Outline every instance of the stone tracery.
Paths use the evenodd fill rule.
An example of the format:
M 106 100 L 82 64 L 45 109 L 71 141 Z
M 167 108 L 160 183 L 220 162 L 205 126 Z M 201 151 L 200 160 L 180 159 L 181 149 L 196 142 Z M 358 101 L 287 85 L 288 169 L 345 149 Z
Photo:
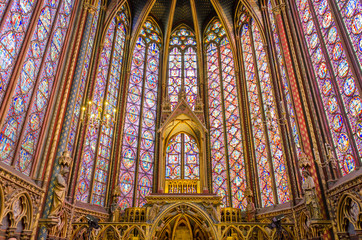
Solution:
M 0 189 L 0 238 L 79 239 L 91 237 L 101 239 L 224 239 L 308 239 L 341 239 L 361 237 L 361 148 L 362 104 L 360 96 L 362 13 L 360 0 L 288 0 L 232 1 L 158 0 L 152 1 L 134 0 L 65 0 L 61 2 L 45 0 L 0 0 Z M 100 218 L 99 229 L 88 233 L 87 214 Z M 280 219 L 281 227 L 272 228 L 271 221 Z

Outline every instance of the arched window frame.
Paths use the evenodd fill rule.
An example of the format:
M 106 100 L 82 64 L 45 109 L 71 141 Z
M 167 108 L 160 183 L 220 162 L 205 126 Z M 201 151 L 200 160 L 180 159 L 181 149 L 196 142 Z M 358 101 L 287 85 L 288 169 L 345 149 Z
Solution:
M 360 136 L 362 129 L 362 122 L 360 117 L 362 109 L 361 96 L 362 92 L 360 82 L 357 75 L 359 71 L 351 61 L 354 57 L 354 53 L 350 53 L 349 48 L 346 46 L 351 44 L 343 37 L 339 23 L 335 13 L 331 7 L 331 2 L 322 0 L 314 2 L 307 0 L 298 0 L 291 4 L 295 13 L 298 17 L 296 23 L 304 51 L 308 56 L 306 61 L 310 68 L 311 83 L 318 92 L 316 98 L 319 104 L 323 110 L 321 114 L 323 123 L 328 131 L 326 133 L 328 141 L 325 143 L 331 146 L 331 150 L 328 154 L 331 159 L 337 156 L 338 174 L 342 177 L 361 165 L 362 139 Z M 350 102 L 353 102 L 353 110 L 358 114 L 350 114 Z M 326 3 L 321 10 L 317 9 L 322 2 Z M 340 48 L 334 52 L 335 46 L 339 43 Z M 323 21 L 325 17 L 329 21 Z
M 85 128 L 84 143 L 79 145 L 82 149 L 75 198 L 79 201 L 96 205 L 104 206 L 106 201 L 108 186 L 108 180 L 110 161 L 115 145 L 116 136 L 114 133 L 118 124 L 116 112 L 121 95 L 121 72 L 124 67 L 124 63 L 123 59 L 126 53 L 126 38 L 130 33 L 128 4 L 124 4 L 109 21 L 108 26 L 103 33 L 103 38 L 99 58 L 97 62 L 97 72 L 94 84 L 91 88 L 91 104 L 84 103 L 88 107 L 83 107 L 83 111 L 80 118 L 84 118 L 84 115 L 89 114 L 85 119 Z M 91 115 L 100 117 L 101 121 L 92 122 Z M 84 188 L 85 181 L 89 184 Z M 125 41 L 121 42 L 116 42 L 120 39 Z
M 184 92 L 189 87 L 191 88 L 189 92 L 185 92 L 186 99 L 192 109 L 194 109 L 198 92 L 198 72 L 197 68 L 198 64 L 197 47 L 196 37 L 194 32 L 188 25 L 182 24 L 176 28 L 172 33 L 170 37 L 169 51 L 167 71 L 167 91 L 168 95 L 169 95 L 172 109 L 174 109 L 178 102 L 178 96 L 182 88 L 182 84 L 184 84 Z M 170 93 L 169 86 L 172 76 L 170 76 L 170 61 L 172 50 L 176 47 L 179 51 L 181 56 L 180 81 L 180 85 L 178 86 L 178 90 L 171 92 Z M 186 86 L 186 81 L 187 75 L 186 77 L 185 60 L 185 56 L 190 47 L 194 52 L 196 59 L 195 63 L 196 67 L 194 70 L 196 72 L 195 77 L 195 84 L 190 86 Z M 187 36 L 185 40 L 181 40 L 181 44 L 172 44 L 173 38 L 178 36 L 177 34 L 183 29 L 190 32 L 191 34 Z M 195 44 L 187 45 L 186 42 L 187 38 L 193 38 Z M 176 96 L 177 101 L 172 101 Z M 172 98 L 170 95 L 175 95 Z M 185 45 L 184 49 L 181 48 Z
M 179 177 L 174 178 L 170 178 L 167 174 L 167 170 L 165 171 L 166 173 L 165 179 L 167 180 L 180 179 L 188 179 L 199 180 L 200 178 L 200 170 L 195 172 L 199 174 L 193 174 L 196 178 L 187 178 L 186 174 L 185 172 L 188 165 L 187 160 L 186 144 L 193 141 L 197 148 L 197 164 L 195 164 L 194 169 L 196 166 L 199 170 L 200 165 L 200 145 L 196 138 L 195 138 L 187 133 L 183 132 L 178 132 L 169 138 L 167 142 L 167 146 L 166 149 L 170 146 L 172 140 L 173 140 L 179 136 L 180 136 L 180 142 L 176 142 L 177 145 L 178 143 L 180 147 L 180 151 L 178 154 L 180 158 L 179 161 L 180 170 L 180 174 Z M 165 162 L 166 168 L 167 168 L 169 164 L 168 158 L 170 154 L 166 151 L 166 164 Z M 186 142 L 186 135 L 190 140 L 191 141 Z
M 67 140 L 67 144 L 66 148 L 73 157 L 77 149 L 77 140 L 79 132 L 81 128 L 82 121 L 81 117 L 85 116 L 81 116 L 82 108 L 85 109 L 81 106 L 86 106 L 86 101 L 87 101 L 85 93 L 90 81 L 87 81 L 91 78 L 90 74 L 93 64 L 92 60 L 95 56 L 97 44 L 96 43 L 97 35 L 101 30 L 99 26 L 101 11 L 102 0 L 98 0 L 98 4 L 96 10 L 92 15 L 92 22 L 90 31 L 87 37 L 88 41 L 87 46 L 85 52 L 85 56 L 82 66 L 80 76 L 80 80 L 79 86 L 76 92 L 76 102 L 72 118 L 70 130 L 68 134 Z
M 245 195 L 246 185 L 246 175 L 243 144 L 242 124 L 240 119 L 241 107 L 238 91 L 239 89 L 235 72 L 235 56 L 224 27 L 219 19 L 213 18 L 205 29 L 203 42 L 205 51 L 204 54 L 206 75 L 208 79 L 208 83 L 206 89 L 208 93 L 210 128 L 210 140 L 212 163 L 213 192 L 223 197 L 222 202 L 224 206 L 231 206 L 237 208 L 245 209 L 247 204 Z M 229 116 L 234 116 L 233 121 L 227 122 L 225 116 L 227 107 L 234 108 Z M 214 57 L 217 58 L 217 66 L 212 72 L 208 71 L 209 60 L 211 65 L 216 65 Z M 221 95 L 220 101 L 218 100 L 211 87 L 212 82 L 216 84 L 213 89 Z M 211 110 L 210 104 L 214 100 L 218 101 L 219 106 Z M 218 116 L 213 117 L 213 111 L 220 111 L 222 116 L 220 120 Z M 222 56 L 230 57 L 232 61 L 226 62 L 221 60 Z M 212 129 L 214 121 L 220 121 L 221 125 Z M 219 27 L 219 31 L 215 32 L 212 30 L 218 21 Z M 224 71 L 226 67 L 230 67 L 231 73 L 234 69 L 234 74 L 230 74 Z M 213 133 L 220 132 L 219 136 L 213 142 Z M 209 59 L 208 51 L 215 51 L 216 56 L 211 55 Z M 232 89 L 225 88 L 224 84 L 234 85 Z M 215 50 L 208 50 L 211 45 L 215 45 Z M 229 101 L 225 96 L 230 96 L 234 101 Z M 222 146 L 212 146 L 221 141 Z M 212 37 L 211 32 L 214 32 L 215 37 Z M 236 144 L 231 142 L 236 139 Z M 214 158 L 217 153 L 218 159 Z M 229 134 L 234 131 L 236 134 Z M 223 153 L 219 150 L 222 149 Z M 221 180 L 222 182 L 217 185 Z
M 3 4 L 0 5 L 2 10 L 4 11 L 0 17 L 0 38 L 3 39 L 4 43 L 0 43 L 0 48 L 1 65 L 5 65 L 7 67 L 1 67 L 0 71 L 2 75 L 2 85 L 0 91 L 0 105 L 2 104 L 9 84 L 12 85 L 10 83 L 15 66 L 18 59 L 17 59 L 21 51 L 21 48 L 25 42 L 25 37 L 32 34 L 31 30 L 32 26 L 36 21 L 33 16 L 38 11 L 47 7 L 49 8 L 48 4 L 44 4 L 40 5 L 42 1 L 35 0 L 32 5 L 30 1 L 22 7 L 18 7 L 20 0 L 2 0 Z M 22 24 L 22 28 L 17 28 L 16 24 L 12 24 L 11 16 L 15 16 L 15 18 L 19 18 L 19 16 L 23 20 Z M 12 37 L 18 43 L 14 45 L 11 43 Z M 59 5 L 54 7 L 49 9 L 57 9 Z M 6 58 L 9 62 L 3 62 Z M 54 13 L 53 16 L 54 19 Z
M 361 75 L 362 67 L 362 28 L 360 24 L 358 29 L 358 22 L 362 22 L 362 2 L 359 0 L 350 1 L 332 0 L 328 0 L 332 15 L 334 19 L 339 19 L 341 24 L 342 25 L 338 25 L 338 21 L 336 21 L 342 35 L 343 33 L 347 38 L 341 37 L 345 40 L 346 44 L 351 46 L 351 48 L 346 48 L 346 49 L 352 57 L 352 65 L 355 63 L 359 63 L 359 66 L 354 67 L 357 68 L 359 67 L 359 70 L 356 69 L 356 73 Z
M 289 78 L 290 76 L 287 70 L 286 61 L 283 50 L 282 43 L 280 40 L 279 31 L 275 16 L 273 10 L 272 0 L 268 0 L 266 4 L 268 10 L 267 15 L 268 17 L 267 22 L 270 26 L 271 48 L 274 53 L 276 64 L 277 77 L 279 76 L 281 80 L 280 88 L 281 87 L 282 100 L 280 104 L 282 117 L 281 122 L 286 124 L 288 132 L 292 137 L 293 144 L 291 144 L 292 148 L 291 150 L 292 154 L 292 159 L 294 157 L 295 161 L 293 161 L 292 166 L 294 166 L 294 172 L 296 173 L 294 177 L 298 183 L 297 188 L 301 191 L 302 180 L 301 175 L 296 162 L 303 153 L 303 143 L 300 137 L 301 136 L 297 117 L 296 116 L 296 109 L 294 104 L 293 95 Z
M 152 191 L 155 152 L 156 132 L 156 124 L 158 116 L 157 111 L 157 103 L 160 85 L 160 63 L 162 59 L 161 55 L 162 49 L 162 33 L 158 24 L 152 17 L 148 17 L 140 29 L 134 48 L 131 53 L 130 64 L 130 73 L 128 83 L 126 98 L 126 103 L 122 133 L 122 148 L 120 158 L 120 166 L 118 170 L 118 184 L 120 192 L 118 199 L 118 204 L 122 209 L 135 206 L 140 207 L 145 203 L 145 197 Z M 138 86 L 136 82 L 132 80 L 133 76 L 137 77 L 137 74 L 133 75 L 133 70 L 138 70 L 142 67 L 142 76 L 138 82 L 142 84 L 141 88 L 140 99 L 136 102 L 131 99 L 128 102 L 128 98 L 132 98 L 136 94 L 130 92 L 131 88 Z M 143 103 L 147 100 L 145 92 L 152 92 L 155 96 L 155 103 L 152 107 L 148 107 Z M 158 63 L 156 70 L 147 69 L 150 65 L 148 62 L 152 58 L 157 59 Z M 135 57 L 139 52 L 143 53 L 142 59 L 137 59 L 142 62 L 138 67 L 134 62 Z M 152 50 L 152 44 L 158 48 L 158 53 L 148 58 Z M 149 119 L 143 112 L 144 108 L 149 112 L 153 112 L 153 119 Z M 148 149 L 144 148 L 143 140 L 152 142 L 153 145 Z M 153 131 L 153 139 L 145 138 L 142 134 Z M 129 114 L 139 118 L 133 123 L 127 120 Z M 136 51 L 140 39 L 145 46 Z M 145 119 L 153 122 L 153 126 L 147 126 L 144 122 Z M 147 79 L 147 74 L 152 75 L 157 77 L 157 79 Z M 126 130 L 137 127 L 134 133 L 126 132 Z M 137 112 L 131 112 L 127 109 L 131 107 L 135 107 Z M 137 139 L 131 144 L 127 140 L 133 138 Z M 147 24 L 154 29 L 147 32 Z M 153 151 L 149 150 L 153 147 Z M 154 84 L 157 86 L 152 86 Z
M 255 182 L 258 189 L 257 194 L 258 204 L 263 207 L 284 203 L 290 201 L 290 188 L 288 172 L 286 164 L 286 157 L 279 123 L 280 119 L 278 113 L 275 92 L 272 79 L 267 49 L 265 49 L 264 40 L 259 23 L 254 19 L 245 10 L 241 10 L 238 16 L 238 26 L 237 33 L 240 37 L 241 45 L 241 61 L 245 71 L 245 75 L 243 74 L 246 83 L 247 91 L 247 105 L 249 106 L 250 118 L 250 131 L 252 138 L 252 152 L 254 164 L 254 175 L 257 178 Z M 243 28 L 247 29 L 246 44 L 243 38 Z M 251 88 L 250 84 L 256 86 L 256 89 Z M 244 46 L 249 43 L 249 47 Z M 260 54 L 264 52 L 264 57 Z M 271 182 L 268 181 L 271 176 Z M 261 87 L 262 83 L 265 86 Z M 265 146 L 260 146 L 261 143 Z M 246 56 L 245 54 L 252 56 Z
M 18 48 L 13 50 L 17 53 L 13 57 L 13 62 L 17 67 L 13 69 L 11 64 L 8 74 L 8 78 L 12 82 L 8 87 L 6 82 L 2 94 L 7 94 L 6 99 L 0 111 L 3 111 L 2 118 L 2 122 L 0 140 L 1 149 L 3 153 L 8 149 L 11 148 L 8 155 L 3 155 L 6 159 L 4 162 L 15 167 L 15 169 L 29 176 L 33 176 L 40 150 L 39 142 L 44 138 L 46 121 L 51 111 L 48 107 L 52 104 L 54 92 L 59 80 L 61 64 L 68 43 L 72 16 L 76 8 L 77 0 L 67 0 L 62 2 L 49 3 L 49 1 L 34 1 L 28 16 L 23 22 L 24 31 L 18 36 L 22 39 L 16 44 Z M 5 29 L 5 23 L 11 16 L 13 7 L 20 6 L 17 0 L 9 2 L 13 5 L 7 7 L 0 25 L 1 31 Z M 20 102 L 21 111 L 16 112 Z M 12 120 L 11 129 L 5 127 L 6 125 L 10 126 Z M 40 12 L 38 20 L 34 18 Z M 11 141 L 9 136 L 15 137 Z M 13 13 L 21 11 L 17 10 Z

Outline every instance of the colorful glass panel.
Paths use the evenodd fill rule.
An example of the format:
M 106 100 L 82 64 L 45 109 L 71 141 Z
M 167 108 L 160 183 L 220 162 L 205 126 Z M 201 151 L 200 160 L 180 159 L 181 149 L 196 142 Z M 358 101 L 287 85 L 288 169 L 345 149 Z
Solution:
M 17 85 L 12 100 L 3 128 L 1 135 L 6 136 L 5 134 L 11 129 L 14 136 L 20 136 L 21 131 L 23 131 L 22 135 L 20 151 L 18 156 L 15 156 L 15 168 L 25 174 L 29 175 L 32 165 L 34 155 L 49 101 L 54 83 L 54 79 L 57 69 L 59 63 L 58 59 L 61 53 L 70 18 L 71 11 L 73 7 L 73 1 L 65 1 L 59 6 L 60 10 L 54 22 L 54 19 L 58 6 L 51 2 L 46 2 L 47 4 L 43 7 L 36 27 L 30 43 L 30 47 L 27 52 L 20 77 L 17 81 Z M 12 139 L 7 139 L 12 141 L 12 145 L 8 150 L 10 151 L 6 155 L 8 164 L 13 159 L 15 151 L 15 145 L 16 138 Z M 52 38 L 48 47 L 47 55 L 45 57 L 47 43 L 49 39 L 51 27 L 55 21 L 55 25 Z M 34 46 L 40 46 L 36 52 Z M 25 116 L 29 109 L 28 117 Z M 0 143 L 2 142 L 5 138 L 1 138 Z M 29 106 L 30 102 L 33 105 Z
M 11 1 L 7 0 L 0 0 L 0 21 L 1 26 L 0 33 L 0 105 L 2 102 L 14 67 L 28 29 L 31 18 L 38 0 L 27 0 L 29 1 L 15 0 Z M 52 24 L 55 12 L 53 11 L 58 7 L 58 2 L 54 2 L 50 0 L 46 0 L 43 4 L 36 32 L 39 31 L 47 38 L 49 34 L 47 34 Z M 9 150 L 11 143 L 4 148 L 4 144 L 0 144 L 0 149 L 5 150 Z M 36 51 L 40 51 L 40 45 L 35 44 L 31 47 Z M 4 19 L 1 19 L 4 16 L 6 5 L 8 5 L 8 12 Z M 30 68 L 34 68 L 34 66 L 29 66 Z M 41 43 L 44 39 L 40 39 Z M 4 140 L 1 136 L 0 140 Z M 7 159 L 11 159 L 10 155 Z
M 360 67 L 362 70 L 362 4 L 360 0 L 335 0 L 340 11 L 344 25 L 347 31 L 355 53 L 359 62 Z M 332 18 L 332 14 L 328 12 L 323 20 L 324 26 L 322 27 L 326 27 L 331 24 Z
M 122 67 L 123 53 L 126 35 L 126 29 L 123 22 L 118 22 L 116 28 L 116 33 L 109 78 L 108 83 L 106 101 L 104 106 L 103 121 L 98 149 L 98 156 L 96 161 L 92 197 L 92 204 L 104 206 L 104 202 L 106 193 L 106 188 L 108 176 L 109 163 L 111 157 L 113 141 L 113 134 L 115 130 L 116 111 L 118 96 L 120 85 L 120 80 Z
M 199 149 L 195 140 L 191 137 L 186 134 L 183 134 L 184 146 L 184 179 L 198 179 L 200 178 L 199 167 L 200 169 L 199 160 Z
M 11 0 L 0 0 L 0 23 L 2 19 L 5 12 L 5 10 Z
M 99 14 L 101 3 L 99 0 L 97 10 L 94 14 L 90 31 L 88 43 L 85 52 L 85 56 L 84 61 L 82 67 L 80 79 L 80 85 L 78 88 L 76 102 L 74 112 L 72 118 L 71 126 L 67 146 L 67 150 L 72 153 L 76 135 L 79 123 L 82 104 L 86 85 L 86 83 L 90 66 L 90 62 L 93 50 L 95 35 L 97 30 Z
M 256 59 L 262 100 L 266 117 L 267 124 L 269 143 L 272 161 L 272 168 L 274 172 L 276 191 L 278 203 L 284 203 L 290 201 L 288 183 L 282 144 L 276 109 L 275 100 L 273 94 L 272 85 L 267 62 L 267 57 L 258 27 L 255 21 L 252 19 L 252 29 Z M 270 176 L 265 180 L 270 182 Z
M 182 155 L 181 151 L 182 145 L 181 138 L 181 134 L 179 134 L 171 138 L 166 149 L 166 179 L 181 179 L 181 169 Z
M 242 51 L 243 55 L 246 81 L 247 85 L 248 99 L 252 129 L 252 133 L 254 142 L 254 148 L 257 168 L 258 176 L 258 180 L 263 207 L 274 205 L 273 191 L 272 187 L 270 167 L 268 162 L 267 141 L 267 137 L 264 128 L 262 117 L 262 108 L 258 91 L 257 69 L 256 69 L 253 57 L 252 42 L 250 34 L 250 28 L 248 23 L 246 23 L 242 26 L 241 37 Z
M 214 192 L 221 196 L 224 206 L 232 206 L 238 208 L 245 209 L 246 205 L 246 199 L 244 194 L 246 189 L 246 179 L 243 152 L 242 138 L 238 98 L 238 93 L 235 75 L 233 56 L 230 44 L 226 36 L 226 33 L 219 20 L 214 20 L 208 28 L 205 41 L 207 45 L 206 49 L 208 74 L 209 98 L 210 128 L 213 184 L 213 188 Z M 228 177 L 230 181 L 231 192 L 228 191 Z M 227 200 L 230 195 L 231 203 Z
M 197 96 L 197 55 L 195 49 L 191 47 L 190 47 L 188 48 L 187 48 L 184 54 L 184 80 L 186 96 L 186 100 L 193 110 L 194 108 Z
M 147 60 L 145 75 L 146 76 L 144 88 L 144 101 L 142 110 L 141 123 L 142 128 L 141 131 L 141 140 L 139 156 L 138 176 L 138 180 L 136 198 L 136 206 L 141 207 L 146 203 L 145 198 L 151 191 L 153 179 L 153 170 L 155 151 L 156 124 L 157 104 L 157 99 L 158 93 L 157 89 L 158 83 L 159 67 L 160 49 L 158 43 L 152 42 L 148 45 Z M 149 75 L 154 77 L 153 85 L 148 84 Z
M 211 146 L 212 166 L 213 192 L 222 197 L 222 202 L 225 207 L 230 205 L 228 198 L 228 185 L 227 181 L 228 177 L 227 165 L 227 159 L 225 147 L 224 122 L 222 101 L 221 92 L 222 90 L 220 80 L 219 54 L 217 44 L 213 43 L 207 46 L 207 59 L 208 79 L 209 101 L 209 113 Z
M 283 57 L 279 38 L 276 27 L 274 16 L 272 10 L 271 0 L 268 0 L 268 8 L 271 27 L 273 34 L 273 40 L 279 65 L 280 75 L 281 73 L 282 84 L 283 88 L 287 107 L 287 111 L 289 115 L 289 121 L 293 138 L 295 145 L 296 150 L 298 157 L 302 153 L 301 144 L 299 136 L 299 132 L 297 122 L 295 115 L 295 109 L 294 111 L 292 96 L 290 90 L 289 83 L 287 77 L 287 72 Z
M 102 110 L 105 98 L 107 81 L 108 71 L 110 67 L 110 62 L 113 42 L 115 37 L 116 23 L 116 18 L 113 18 L 108 28 L 104 41 L 104 45 L 99 58 L 98 71 L 93 94 L 92 101 L 87 110 L 89 115 L 89 119 L 87 119 L 87 126 L 83 153 L 81 158 L 81 162 L 79 180 L 76 192 L 76 201 L 89 202 L 90 190 L 93 177 L 93 170 L 95 161 L 99 131 L 99 122 L 94 119 L 100 117 L 99 114 Z M 111 143 L 110 138 L 104 141 L 108 141 Z
M 348 84 L 356 82 L 355 81 L 346 58 L 346 55 L 341 45 L 338 44 L 341 40 L 338 34 L 334 21 L 331 19 L 328 24 L 323 24 L 324 19 L 329 18 L 328 13 L 330 11 L 328 3 L 324 0 L 317 2 L 312 5 L 304 1 L 298 0 L 296 3 L 301 21 L 302 27 L 306 41 L 311 48 L 308 48 L 314 72 L 318 85 L 324 108 L 327 117 L 330 130 L 337 155 L 339 161 L 339 165 L 343 175 L 347 174 L 355 169 L 355 162 L 353 158 L 347 160 L 346 156 L 352 156 L 352 151 L 350 141 L 354 138 L 347 134 L 347 126 L 349 121 L 351 126 L 356 126 L 358 119 L 358 113 L 354 112 L 354 108 L 350 106 L 353 104 L 353 99 L 357 99 L 357 105 L 361 105 L 360 95 L 357 89 L 352 92 L 347 90 L 347 92 L 343 91 L 345 87 L 345 81 Z M 341 123 L 343 126 L 336 128 L 333 127 L 333 120 L 336 115 L 342 115 L 343 108 L 336 99 L 340 95 L 347 114 L 347 118 L 341 118 Z M 356 128 L 352 128 L 353 133 L 360 153 L 362 149 L 361 139 L 357 137 Z M 319 39 L 316 26 L 324 26 L 320 28 L 324 39 Z M 341 52 L 335 55 L 333 60 L 333 50 L 337 45 Z M 318 19 L 313 19 L 310 13 L 313 9 L 313 5 Z M 330 58 L 325 55 L 321 41 L 324 41 L 326 51 Z M 329 69 L 326 63 L 329 59 L 333 69 Z M 314 36 L 318 36 L 315 41 Z M 335 76 L 331 78 L 333 72 Z M 331 82 L 335 80 L 335 85 Z
M 181 79 L 182 70 L 181 72 L 182 66 L 182 54 L 178 47 L 174 47 L 170 52 L 169 57 L 169 73 L 168 88 L 168 92 L 172 109 L 174 109 L 178 102 L 178 97 L 181 86 L 182 77 Z
M 179 133 L 170 139 L 166 149 L 166 179 L 199 179 L 199 149 L 196 142 L 193 138 L 188 135 L 183 133 Z
M 171 49 L 169 55 L 169 70 L 168 91 L 172 110 L 177 105 L 178 101 L 178 96 L 182 83 L 184 86 L 187 101 L 193 110 L 196 100 L 197 94 L 197 67 L 196 40 L 194 35 L 188 28 L 182 27 L 178 29 L 171 35 L 170 44 Z
M 157 96 L 159 68 L 160 41 L 159 30 L 150 21 L 146 21 L 142 28 L 134 49 L 127 96 L 126 113 L 125 117 L 120 169 L 119 178 L 119 185 L 121 195 L 118 200 L 118 204 L 122 209 L 133 206 L 133 200 L 136 200 L 136 206 L 142 206 L 145 202 L 145 198 L 151 190 L 153 179 L 153 168 L 155 151 L 154 147 L 155 143 L 155 129 L 157 104 Z M 137 166 L 138 170 L 138 176 L 135 175 Z M 133 198 L 135 194 L 136 198 Z

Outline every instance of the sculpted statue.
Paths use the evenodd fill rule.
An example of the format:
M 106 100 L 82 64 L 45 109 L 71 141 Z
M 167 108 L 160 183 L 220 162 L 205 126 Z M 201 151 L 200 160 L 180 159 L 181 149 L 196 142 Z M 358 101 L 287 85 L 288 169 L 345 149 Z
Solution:
M 248 221 L 254 221 L 255 219 L 256 210 L 255 205 L 253 201 L 253 193 L 252 191 L 248 186 L 245 191 L 245 195 L 247 203 L 246 210 L 246 217 Z
M 304 182 L 302 185 L 302 189 L 303 189 L 305 193 L 304 197 L 306 206 L 310 214 L 312 219 L 319 219 L 321 216 L 320 210 L 317 198 L 315 192 L 315 184 L 313 179 L 310 175 L 310 174 L 307 170 L 303 170 L 302 174 L 304 178 Z
M 149 215 L 148 219 L 149 221 L 153 221 L 157 216 L 158 212 L 159 213 L 161 206 L 162 205 L 160 205 L 156 203 L 154 203 L 149 212 Z
M 68 168 L 64 168 L 56 175 L 55 182 L 55 186 L 53 192 L 53 199 L 51 208 L 49 216 L 49 218 L 58 218 L 60 214 L 64 204 L 65 200 L 66 190 L 67 186 L 65 177 L 68 172 L 69 172 Z
M 113 222 L 117 222 L 121 221 L 122 215 L 121 216 L 122 211 L 119 206 L 118 203 L 118 197 L 122 196 L 121 195 L 121 190 L 118 184 L 113 191 L 113 202 L 112 202 L 110 210 L 111 210 L 111 221 Z
M 216 221 L 220 222 L 221 220 L 221 216 L 220 211 L 218 211 L 217 207 L 216 207 L 211 203 L 203 202 L 203 205 L 207 211 L 209 215 L 215 219 Z

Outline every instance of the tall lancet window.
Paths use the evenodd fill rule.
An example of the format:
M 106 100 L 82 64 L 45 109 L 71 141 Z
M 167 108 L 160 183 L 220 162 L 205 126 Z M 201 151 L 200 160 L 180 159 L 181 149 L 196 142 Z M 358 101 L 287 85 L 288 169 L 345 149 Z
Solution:
M 209 25 L 205 33 L 205 44 L 207 64 L 209 110 L 210 132 L 212 167 L 213 189 L 216 194 L 222 196 L 222 202 L 224 206 L 230 206 L 238 208 L 245 209 L 246 205 L 245 191 L 246 187 L 246 180 L 243 150 L 241 126 L 237 82 L 235 76 L 234 61 L 230 43 L 227 38 L 225 30 L 218 19 L 214 19 Z
M 0 4 L 0 56 L 0 72 L 1 76 L 0 97 L 0 106 L 2 102 L 14 68 L 16 60 L 19 54 L 32 19 L 33 11 L 37 4 L 38 0 L 22 2 L 24 3 L 20 4 L 20 0 L 11 1 L 9 0 L 3 0 Z M 43 12 L 46 8 L 47 11 L 42 13 L 39 20 L 40 25 L 49 30 L 54 20 L 55 12 L 59 4 L 51 5 L 48 3 L 44 3 L 42 7 Z M 48 39 L 49 35 L 44 35 L 44 40 Z M 7 15 L 5 15 L 5 11 L 7 8 Z M 41 19 L 48 20 L 45 22 L 41 20 Z
M 168 143 L 166 151 L 166 179 L 199 179 L 199 149 L 196 141 L 191 137 L 188 134 L 180 133 L 171 138 Z
M 289 190 L 284 156 L 281 137 L 278 122 L 275 99 L 273 93 L 271 77 L 269 71 L 268 60 L 259 28 L 256 22 L 245 14 L 242 14 L 240 18 L 240 35 L 247 90 L 250 119 L 253 141 L 254 154 L 256 162 L 255 167 L 257 178 L 257 183 L 260 194 L 261 206 L 265 207 L 289 201 Z
M 81 110 L 85 92 L 87 80 L 89 77 L 90 68 L 91 64 L 91 59 L 93 51 L 94 45 L 97 29 L 101 6 L 101 0 L 99 0 L 97 8 L 93 15 L 92 23 L 89 34 L 88 41 L 85 52 L 84 62 L 82 62 L 82 68 L 80 76 L 80 81 L 79 86 L 77 90 L 76 101 L 75 107 L 72 118 L 70 132 L 68 136 L 67 149 L 71 154 L 74 149 L 75 140 L 80 123 L 80 119 Z M 126 14 L 123 11 L 122 14 Z
M 353 47 L 355 53 L 359 63 L 360 68 L 362 69 L 362 4 L 361 0 L 348 0 L 350 1 L 342 0 L 334 0 L 339 8 L 345 28 L 348 34 Z M 329 10 L 328 5 L 325 11 L 328 18 L 332 18 L 331 14 L 328 10 Z M 325 5 L 328 3 L 324 3 Z
M 19 171 L 30 176 L 36 158 L 39 139 L 44 136 L 44 124 L 48 111 L 48 107 L 56 85 L 55 81 L 66 38 L 73 8 L 74 0 L 56 1 L 41 1 L 41 11 L 38 19 L 32 18 L 32 14 L 37 1 L 26 1 L 15 0 L 7 2 L 6 14 L 1 13 L 2 17 L 0 27 L 0 106 L 3 102 L 6 91 L 10 97 L 8 111 L 3 115 L 4 119 L 0 134 L 0 161 L 13 166 Z M 29 32 L 29 26 L 31 22 L 36 23 L 33 32 Z M 28 37 L 29 45 L 23 45 L 26 34 Z M 19 68 L 20 74 L 12 74 L 15 67 Z M 20 51 L 24 54 L 24 58 L 18 58 Z
M 273 37 L 273 42 L 275 47 L 277 60 L 278 60 L 278 64 L 282 82 L 287 109 L 286 109 L 289 117 L 289 121 L 293 138 L 295 144 L 295 148 L 298 156 L 302 153 L 301 142 L 299 137 L 298 126 L 296 116 L 293 105 L 293 98 L 289 84 L 287 76 L 288 76 L 284 58 L 282 53 L 281 44 L 278 34 L 277 30 L 276 23 L 272 10 L 271 0 L 268 0 L 268 7 L 269 15 Z
M 343 176 L 356 169 L 356 161 L 361 158 L 362 148 L 362 124 L 361 116 L 362 112 L 361 89 L 357 80 L 359 76 L 355 74 L 353 70 L 354 66 L 350 60 L 353 56 L 349 56 L 335 20 L 331 11 L 330 1 L 322 0 L 311 2 L 307 0 L 296 0 L 296 7 L 299 14 L 300 25 L 302 29 L 310 59 L 314 83 L 318 87 L 320 99 L 324 110 L 335 152 L 337 156 L 340 170 Z M 353 15 L 360 11 L 355 8 L 361 6 L 360 1 L 349 0 L 351 1 L 339 1 L 338 6 L 343 9 L 341 13 L 346 21 L 346 18 L 353 17 L 353 22 L 348 21 L 344 24 L 349 28 L 354 25 L 356 28 L 350 37 L 356 43 L 356 37 L 360 37 L 361 29 L 361 14 Z M 354 43 L 355 53 L 360 57 L 360 48 L 359 50 Z M 359 48 L 361 45 L 361 41 L 359 41 Z
M 193 109 L 196 101 L 197 93 L 197 65 L 196 42 L 195 36 L 193 32 L 187 27 L 181 26 L 172 33 L 170 41 L 169 63 L 168 80 L 168 91 L 172 109 L 177 105 L 178 101 L 178 97 L 181 89 L 183 88 L 185 92 L 186 99 L 192 109 Z
M 147 20 L 144 24 L 136 41 L 135 47 L 133 51 L 132 65 L 131 65 L 126 107 L 121 157 L 119 173 L 119 185 L 121 193 L 119 200 L 119 204 L 122 209 L 134 206 L 142 206 L 145 202 L 145 198 L 151 190 L 153 179 L 153 172 L 155 152 L 155 131 L 158 88 L 159 66 L 161 39 L 160 30 L 153 21 Z
M 103 45 L 98 62 L 98 67 L 97 74 L 93 88 L 92 97 L 91 101 L 87 103 L 87 108 L 84 114 L 88 116 L 86 123 L 86 132 L 79 176 L 79 180 L 76 192 L 76 200 L 84 202 L 89 202 L 96 205 L 104 206 L 106 193 L 109 168 L 109 164 L 113 147 L 115 126 L 116 111 L 120 88 L 120 83 L 126 34 L 128 26 L 126 11 L 123 7 L 118 14 L 111 21 L 106 31 Z

